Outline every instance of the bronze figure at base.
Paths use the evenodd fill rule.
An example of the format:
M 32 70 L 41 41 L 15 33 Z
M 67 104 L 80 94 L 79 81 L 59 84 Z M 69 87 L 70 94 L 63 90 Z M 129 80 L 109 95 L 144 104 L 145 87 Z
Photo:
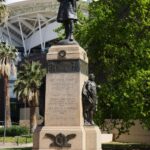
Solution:
M 84 121 L 84 125 L 95 125 L 94 121 L 93 120 L 94 113 L 96 112 L 98 100 L 97 97 L 97 88 L 96 84 L 94 80 L 95 80 L 95 78 L 94 74 L 90 74 L 89 76 L 89 80 L 85 82 L 83 88 L 82 93 L 82 97 L 83 111 Z

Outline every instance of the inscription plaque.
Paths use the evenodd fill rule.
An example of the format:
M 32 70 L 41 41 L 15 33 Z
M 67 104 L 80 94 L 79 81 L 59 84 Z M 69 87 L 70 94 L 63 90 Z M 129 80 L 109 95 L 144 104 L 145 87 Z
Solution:
M 88 75 L 88 64 L 84 62 L 81 60 L 50 60 L 52 61 L 48 61 L 48 73 L 69 73 L 80 72 L 86 75 Z
M 73 73 L 71 74 L 67 74 L 63 73 L 59 74 L 52 73 L 47 76 L 47 80 L 48 88 L 46 95 L 47 98 L 46 103 L 46 114 L 45 114 L 47 125 L 72 125 L 77 125 L 80 121 L 79 122 L 80 118 L 80 95 L 77 93 L 80 93 L 79 82 L 79 77 L 78 75 Z

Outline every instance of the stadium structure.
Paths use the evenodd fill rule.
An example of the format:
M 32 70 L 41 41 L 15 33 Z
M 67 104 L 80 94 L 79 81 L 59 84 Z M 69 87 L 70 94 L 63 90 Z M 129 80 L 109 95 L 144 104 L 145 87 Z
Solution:
M 58 2 L 55 0 L 26 0 L 22 1 L 13 3 L 7 5 L 8 7 L 9 13 L 9 17 L 7 21 L 5 23 L 1 24 L 0 33 L 0 40 L 6 42 L 19 48 L 23 48 L 23 52 L 25 55 L 30 54 L 32 48 L 38 47 L 40 46 L 41 51 L 44 51 L 46 47 L 46 42 L 50 41 L 57 38 L 57 33 L 53 32 L 59 25 L 56 21 L 56 17 L 58 6 Z
M 51 46 L 48 43 L 53 40 L 57 38 L 57 33 L 53 32 L 59 25 L 61 25 L 56 22 L 56 18 L 58 6 L 58 4 L 57 0 L 24 0 L 22 1 L 18 1 L 13 3 L 7 4 L 8 12 L 9 10 L 9 15 L 8 20 L 0 24 L 0 41 L 9 43 L 9 44 L 14 46 L 18 49 L 19 53 L 23 56 L 30 55 L 33 49 L 37 52 L 41 52 L 46 50 L 46 45 Z M 11 115 L 12 121 L 16 122 L 19 118 L 19 106 L 13 92 L 13 85 L 15 80 L 14 78 L 10 78 L 10 86 L 11 108 Z M 0 108 L 2 111 L 0 114 L 0 121 L 4 121 L 4 96 L 3 85 L 3 81 L 0 77 Z
M 9 15 L 8 20 L 0 24 L 0 41 L 2 42 L 6 42 L 16 47 L 22 56 L 30 56 L 31 61 L 32 60 L 38 60 L 42 61 L 45 59 L 45 55 L 44 51 L 48 49 L 51 45 L 51 41 L 55 41 L 58 37 L 56 32 L 54 31 L 61 25 L 56 22 L 57 13 L 59 5 L 59 3 L 55 0 L 20 0 L 22 1 L 17 1 L 13 3 L 7 4 L 8 12 L 9 10 Z M 11 78 L 13 79 L 10 79 L 10 84 L 11 110 L 11 114 L 14 121 L 19 120 L 16 117 L 18 113 L 18 105 L 15 96 L 13 92 L 13 84 L 15 79 Z M 4 111 L 4 107 L 3 100 L 4 99 L 3 82 L 1 78 L 0 79 L 0 110 Z M 77 3 L 81 5 L 82 11 L 84 7 L 83 6 L 88 2 L 81 2 L 81 1 Z M 0 113 L 0 121 L 2 121 L 4 116 L 4 112 Z M 30 55 L 33 54 L 34 52 L 34 55 Z

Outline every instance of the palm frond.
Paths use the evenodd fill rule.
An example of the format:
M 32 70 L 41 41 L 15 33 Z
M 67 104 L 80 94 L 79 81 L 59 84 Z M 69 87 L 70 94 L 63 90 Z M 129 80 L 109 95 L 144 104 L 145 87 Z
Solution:
M 11 67 L 12 65 L 11 65 L 13 61 L 13 63 L 14 65 L 14 59 L 15 61 L 16 55 L 17 49 L 16 49 L 13 47 L 8 45 L 8 43 L 4 44 L 6 43 L 0 43 L 0 74 L 4 75 L 4 74 L 8 76 L 9 77 L 11 73 L 11 70 L 14 69 L 15 71 L 15 66 L 13 65 L 13 68 Z
M 45 76 L 46 72 L 46 70 L 44 69 L 42 69 L 41 64 L 38 62 L 29 62 L 25 61 L 25 63 L 21 66 L 21 70 L 18 72 L 17 77 L 17 81 L 15 83 L 15 88 L 14 90 L 16 91 L 21 89 L 24 92 L 20 93 L 22 94 L 22 97 L 26 97 L 28 101 L 29 104 L 33 105 L 37 105 L 38 103 L 38 93 L 40 92 L 38 92 L 40 85 L 41 87 L 43 77 Z M 21 95 L 20 96 L 21 98 Z

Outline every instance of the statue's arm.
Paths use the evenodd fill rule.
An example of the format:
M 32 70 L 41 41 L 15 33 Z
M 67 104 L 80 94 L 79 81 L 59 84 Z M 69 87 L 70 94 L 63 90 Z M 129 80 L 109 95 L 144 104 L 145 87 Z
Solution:
M 86 87 L 88 95 L 89 96 L 91 97 L 92 93 L 93 93 L 91 85 L 88 81 Z

